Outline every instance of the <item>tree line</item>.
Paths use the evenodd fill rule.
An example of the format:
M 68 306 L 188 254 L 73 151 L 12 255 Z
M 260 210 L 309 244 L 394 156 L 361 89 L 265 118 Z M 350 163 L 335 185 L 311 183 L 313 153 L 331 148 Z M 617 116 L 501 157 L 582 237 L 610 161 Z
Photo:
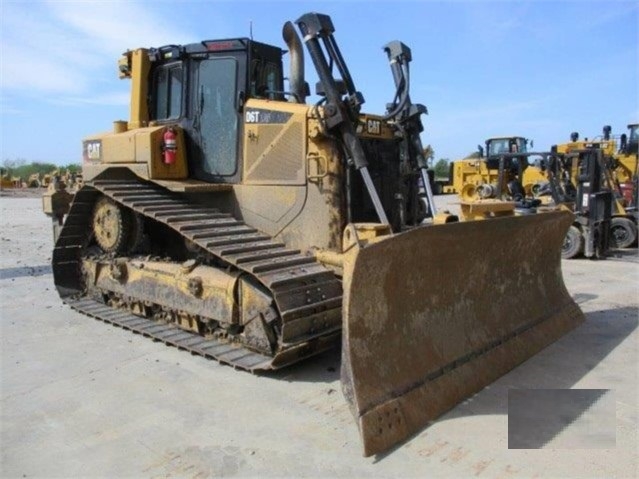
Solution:
M 441 179 L 444 178 L 448 178 L 450 173 L 450 158 L 441 158 L 435 162 L 434 161 L 435 153 L 431 145 L 427 145 L 424 149 L 423 153 L 426 158 L 433 169 L 435 178 Z M 465 159 L 480 158 L 480 154 L 478 151 L 474 151 L 466 155 Z
M 63 170 L 72 173 L 81 173 L 81 165 L 76 163 L 70 163 L 66 165 L 57 165 L 52 163 L 42 162 L 29 162 L 24 159 L 16 159 L 14 160 L 4 159 L 0 168 L 2 176 L 17 177 L 25 179 L 36 173 L 40 175 L 49 174 L 56 170 L 62 171 Z M 447 158 L 441 158 L 436 161 L 432 167 L 436 178 L 445 178 L 449 176 L 449 166 L 450 160 Z M 424 149 L 424 154 L 431 165 L 433 164 L 435 153 L 431 146 L 427 145 Z M 468 157 L 474 157 L 478 154 L 475 152 L 468 155 Z
M 73 173 L 81 173 L 81 164 L 71 163 L 64 165 L 57 165 L 52 163 L 42 162 L 29 162 L 24 159 L 14 159 L 16 160 L 4 159 L 0 168 L 1 175 L 9 177 L 19 177 L 25 180 L 35 173 L 41 175 L 50 174 L 56 170 Z

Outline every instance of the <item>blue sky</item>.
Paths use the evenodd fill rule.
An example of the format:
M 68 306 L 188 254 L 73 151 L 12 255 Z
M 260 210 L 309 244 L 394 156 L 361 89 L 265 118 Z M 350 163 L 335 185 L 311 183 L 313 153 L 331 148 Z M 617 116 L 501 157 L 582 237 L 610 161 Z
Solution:
M 437 158 L 459 158 L 472 151 L 489 136 L 520 135 L 535 139 L 535 150 L 548 149 L 551 144 L 566 141 L 571 131 L 579 131 L 582 137 L 600 134 L 603 124 L 610 124 L 617 135 L 624 131 L 627 123 L 639 121 L 638 87 L 639 83 L 639 2 L 635 1 L 454 1 L 324 1 L 316 3 L 293 1 L 156 1 L 152 2 L 100 1 L 96 2 L 1 0 L 1 37 L 0 160 L 23 158 L 27 160 L 59 163 L 80 162 L 82 136 L 111 129 L 112 120 L 128 118 L 129 83 L 118 79 L 116 65 L 120 54 L 127 49 L 201 40 L 248 36 L 251 21 L 254 39 L 282 46 L 281 25 L 311 10 L 332 15 L 336 37 L 357 86 L 366 99 L 365 110 L 381 114 L 393 95 L 393 81 L 382 46 L 392 40 L 403 40 L 414 52 L 411 67 L 412 99 L 429 107 L 422 141 L 433 146 Z M 306 73 L 310 84 L 315 85 L 315 74 Z M 307 72 L 314 70 L 307 57 Z

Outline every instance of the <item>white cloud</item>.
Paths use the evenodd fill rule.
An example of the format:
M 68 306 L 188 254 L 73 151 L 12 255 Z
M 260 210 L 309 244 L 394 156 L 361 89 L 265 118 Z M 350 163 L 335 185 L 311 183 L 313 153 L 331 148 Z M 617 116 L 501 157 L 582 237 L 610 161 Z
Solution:
M 35 58 L 27 54 L 24 48 L 17 47 L 13 45 L 5 45 L 2 49 L 2 88 L 4 89 L 53 93 L 71 92 L 86 89 L 86 76 L 75 71 L 72 64 L 65 62 L 62 58 L 53 56 L 39 55 Z
M 76 71 L 76 65 L 83 64 L 88 68 L 95 66 L 95 59 L 85 53 L 84 48 L 75 48 L 73 39 L 60 25 L 43 18 L 38 7 L 30 4 L 9 3 L 3 6 L 2 31 L 2 89 L 30 91 L 42 91 L 56 93 L 86 88 L 85 77 Z
M 98 51 L 107 53 L 112 56 L 117 55 L 128 49 L 152 46 L 158 46 L 170 43 L 178 43 L 195 41 L 190 34 L 184 32 L 176 31 L 175 26 L 169 23 L 170 19 L 164 19 L 153 14 L 152 3 L 146 6 L 128 1 L 113 0 L 106 2 L 60 2 L 50 0 L 46 3 L 56 20 L 73 29 L 82 36 Z
M 21 92 L 51 100 L 51 95 L 65 95 L 77 104 L 87 102 L 76 100 L 80 97 L 103 98 L 92 102 L 98 104 L 121 104 L 122 100 L 120 93 L 103 93 L 97 96 L 90 91 L 96 86 L 117 81 L 116 64 L 119 55 L 128 49 L 169 43 L 169 36 L 172 41 L 191 41 L 190 34 L 166 28 L 166 22 L 153 14 L 152 5 L 137 4 L 119 1 L 91 2 L 59 2 L 49 1 L 44 3 L 34 2 L 5 2 L 2 9 L 1 76 L 2 90 Z M 64 102 L 66 98 L 55 98 L 60 102 Z

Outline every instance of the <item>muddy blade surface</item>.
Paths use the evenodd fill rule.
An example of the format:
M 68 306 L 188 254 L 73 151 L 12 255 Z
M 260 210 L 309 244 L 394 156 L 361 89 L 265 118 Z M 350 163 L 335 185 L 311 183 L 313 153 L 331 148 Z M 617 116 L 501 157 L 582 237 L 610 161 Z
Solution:
M 367 456 L 384 451 L 422 429 L 427 423 L 492 382 L 582 322 L 583 314 L 566 291 L 561 271 L 560 253 L 565 233 L 572 221 L 571 213 L 555 212 L 534 215 L 427 227 L 402 234 L 361 249 L 345 266 L 342 386 L 358 423 Z

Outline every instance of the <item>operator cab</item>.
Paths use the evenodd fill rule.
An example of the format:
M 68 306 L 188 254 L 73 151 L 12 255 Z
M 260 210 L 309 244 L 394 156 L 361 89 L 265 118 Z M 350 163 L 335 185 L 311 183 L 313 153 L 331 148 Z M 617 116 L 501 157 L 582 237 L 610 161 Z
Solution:
M 639 150 L 639 124 L 629 124 L 628 129 L 629 133 L 628 134 L 627 146 L 624 147 L 626 154 L 637 154 Z
M 491 138 L 486 141 L 486 161 L 488 169 L 498 169 L 503 157 L 505 169 L 517 174 L 521 175 L 523 171 L 528 165 L 526 153 L 527 153 L 527 146 L 529 142 L 526 138 L 520 137 L 505 137 L 501 138 Z
M 283 99 L 282 49 L 245 38 L 235 39 L 208 41 L 182 46 L 171 45 L 149 50 L 150 61 L 148 106 L 150 119 L 158 124 L 177 124 L 184 129 L 189 167 L 192 177 L 203 181 L 233 183 L 240 182 L 240 167 L 241 149 L 240 135 L 243 105 L 248 98 L 263 98 L 276 100 Z
M 510 137 L 508 138 L 494 138 L 486 140 L 486 149 L 488 157 L 503 155 L 503 154 L 526 153 L 527 149 L 528 140 L 522 137 Z

